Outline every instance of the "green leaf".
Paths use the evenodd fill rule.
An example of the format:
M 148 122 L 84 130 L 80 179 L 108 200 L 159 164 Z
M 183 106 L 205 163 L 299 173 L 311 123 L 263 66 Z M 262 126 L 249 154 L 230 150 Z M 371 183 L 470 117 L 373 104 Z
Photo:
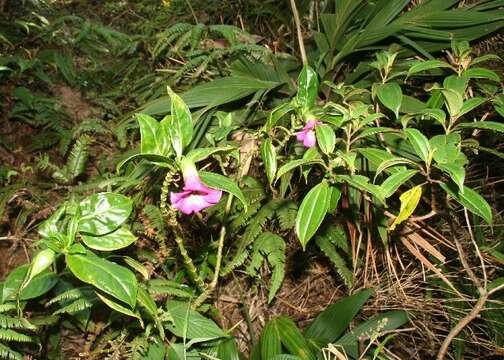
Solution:
M 336 270 L 343 280 L 345 284 L 348 288 L 352 288 L 353 276 L 352 271 L 348 267 L 344 259 L 337 251 L 334 245 L 325 233 L 323 235 L 315 237 L 316 243 L 322 252 L 330 259 L 334 266 Z
M 298 78 L 298 90 L 296 98 L 298 106 L 300 106 L 303 110 L 301 111 L 305 112 L 309 110 L 314 107 L 317 96 L 319 83 L 317 74 L 309 65 L 305 65 L 302 70 Z
M 22 288 L 25 288 L 30 282 L 33 278 L 47 269 L 52 265 L 55 259 L 55 255 L 56 255 L 54 251 L 50 249 L 45 249 L 40 251 L 36 254 L 31 262 L 27 275 L 22 284 Z
M 277 169 L 277 165 L 276 152 L 275 147 L 274 147 L 270 138 L 264 140 L 261 146 L 261 155 L 264 165 L 266 172 L 267 177 L 270 184 L 274 181 Z
M 343 347 L 344 351 L 355 359 L 359 358 L 359 339 L 362 337 L 370 338 L 368 337 L 378 336 L 382 333 L 393 330 L 407 323 L 409 320 L 405 311 L 397 310 L 399 311 L 390 311 L 372 318 L 359 325 L 339 339 L 334 345 Z
M 307 244 L 316 232 L 321 224 L 326 214 L 329 203 L 329 199 L 330 191 L 327 181 L 323 181 L 312 188 L 304 198 L 297 213 L 295 231 L 301 243 L 303 250 L 305 250 Z
M 103 259 L 88 251 L 86 255 L 78 254 L 74 255 L 66 254 L 66 261 L 69 268 L 78 279 L 84 282 L 92 285 L 104 292 L 127 304 L 133 309 L 136 303 L 137 287 L 137 281 L 133 273 L 128 269 L 107 260 Z
M 400 197 L 401 205 L 399 214 L 391 225 L 390 228 L 391 231 L 395 230 L 396 226 L 400 224 L 413 214 L 421 198 L 422 192 L 422 186 L 418 185 L 407 191 L 403 193 Z
M 381 203 L 385 205 L 385 200 L 379 186 L 369 183 L 369 178 L 361 175 L 337 175 L 337 179 L 341 180 L 358 189 L 369 193 L 377 198 Z
M 315 360 L 316 356 L 312 352 L 308 343 L 300 331 L 297 327 L 292 320 L 284 316 L 280 316 L 280 317 L 273 319 L 274 325 L 277 329 L 276 329 L 280 336 L 281 341 L 283 345 L 289 352 L 291 354 L 298 356 L 304 360 Z
M 428 108 L 421 111 L 422 116 L 427 116 L 434 119 L 439 122 L 442 126 L 445 126 L 446 118 L 446 114 L 444 110 L 432 108 Z
M 464 75 L 468 77 L 469 78 L 475 78 L 486 79 L 494 81 L 500 83 L 500 79 L 499 75 L 495 72 L 491 70 L 483 68 L 470 68 L 464 72 Z
M 453 70 L 453 67 L 449 64 L 443 61 L 442 61 L 434 59 L 433 60 L 421 61 L 415 62 L 410 68 L 408 72 L 408 77 L 414 74 L 425 71 L 434 69 L 443 68 L 449 68 Z
M 446 135 L 437 135 L 433 137 L 429 141 L 430 145 L 433 152 L 433 158 L 438 164 L 451 163 L 455 163 L 460 165 L 464 165 L 467 161 L 465 155 L 461 152 L 460 148 L 461 140 L 460 134 L 453 132 Z
M 133 205 L 131 199 L 123 195 L 112 193 L 99 193 L 90 196 L 80 202 L 79 206 L 80 214 L 78 229 L 81 232 L 94 235 L 101 235 L 109 233 L 120 227 L 127 219 L 131 215 Z
M 282 353 L 282 348 L 280 335 L 277 327 L 274 321 L 268 321 L 262 331 L 260 339 L 260 345 L 261 359 L 270 359 L 273 357 Z
M 415 152 L 423 161 L 427 163 L 429 159 L 430 145 L 428 140 L 418 129 L 409 128 L 404 130 L 405 133 Z
M 330 125 L 323 124 L 315 126 L 317 142 L 318 145 L 324 154 L 328 155 L 333 152 L 336 144 L 336 137 L 334 131 Z
M 141 323 L 143 327 L 143 321 L 138 312 L 134 312 L 131 310 L 110 299 L 103 295 L 99 293 L 95 293 L 100 299 L 103 302 L 109 307 L 114 310 L 126 315 L 129 316 L 136 318 L 141 322 Z
M 244 195 L 238 185 L 227 177 L 222 175 L 210 172 L 200 171 L 199 174 L 202 182 L 209 187 L 213 189 L 223 190 L 236 197 L 242 204 L 244 208 L 244 211 L 247 211 L 248 206 L 247 201 Z
M 350 296 L 344 297 L 335 303 L 329 306 L 315 318 L 305 331 L 304 334 L 307 338 L 315 339 L 318 341 L 323 341 L 324 344 L 331 343 L 337 340 L 349 326 L 351 322 L 361 309 L 364 304 L 374 293 L 374 289 L 367 289 Z
M 182 153 L 185 147 L 188 146 L 192 139 L 193 133 L 193 128 L 192 117 L 189 108 L 179 96 L 173 92 L 169 86 L 167 89 L 171 100 L 171 120 L 168 124 L 163 124 L 167 129 L 170 136 L 171 143 L 178 157 L 182 156 Z
M 171 149 L 168 133 L 166 132 L 164 127 L 155 119 L 146 114 L 135 114 L 140 128 L 141 140 L 140 153 L 144 155 L 157 155 L 166 157 L 170 155 Z
M 293 107 L 292 102 L 288 102 L 279 106 L 272 110 L 267 120 L 263 130 L 268 133 L 276 124 L 281 118 L 289 113 L 294 110 L 294 105 Z
M 196 163 L 202 161 L 206 159 L 210 156 L 216 153 L 223 152 L 228 152 L 233 150 L 237 148 L 230 146 L 220 146 L 222 147 L 217 147 L 199 148 L 191 150 L 190 152 L 185 155 L 185 157 L 189 159 L 194 163 Z
M 466 123 L 461 123 L 456 126 L 456 130 L 461 128 L 463 129 L 467 128 L 472 129 L 476 129 L 489 130 L 497 132 L 504 133 L 504 124 L 502 123 L 495 122 L 491 121 L 480 121 L 476 122 Z
M 276 177 L 278 179 L 282 177 L 285 174 L 297 167 L 310 164 L 323 164 L 322 160 L 320 158 L 316 157 L 314 158 L 304 158 L 290 161 L 279 168 Z
M 459 117 L 464 115 L 469 112 L 478 107 L 482 104 L 487 101 L 487 99 L 482 97 L 474 97 L 464 102 L 458 114 Z
M 116 250 L 127 247 L 136 241 L 137 237 L 131 233 L 131 231 L 127 227 L 123 226 L 110 233 L 103 235 L 99 236 L 95 236 L 82 234 L 81 237 L 83 242 L 90 248 L 95 250 L 104 251 L 111 251 Z
M 443 89 L 441 91 L 444 97 L 447 108 L 450 115 L 450 116 L 455 117 L 458 115 L 461 110 L 463 106 L 463 98 L 461 94 L 460 93 L 450 89 Z
M 481 217 L 490 225 L 492 224 L 492 210 L 490 206 L 482 196 L 473 190 L 465 186 L 463 188 L 463 192 L 459 189 L 455 183 L 451 183 L 445 184 L 439 184 L 447 194 L 463 206 L 473 213 Z
M 58 277 L 54 273 L 47 271 L 43 271 L 43 272 L 33 277 L 29 283 L 21 291 L 19 298 L 21 300 L 26 300 L 38 297 L 44 294 L 54 287 L 58 281 Z M 25 279 L 29 269 L 29 265 L 25 264 L 16 268 L 12 271 L 10 273 L 3 284 L 2 291 L 2 303 L 16 299 L 24 279 Z
M 380 186 L 382 195 L 386 198 L 390 197 L 395 193 L 397 189 L 412 177 L 419 172 L 418 171 L 409 169 L 404 169 L 394 173 L 385 180 Z
M 394 82 L 390 82 L 392 83 L 381 84 L 377 86 L 377 94 L 378 98 L 383 105 L 389 109 L 395 114 L 397 119 L 399 116 L 399 110 L 401 106 L 403 94 L 400 85 Z
M 451 179 L 455 182 L 459 188 L 460 192 L 464 193 L 464 190 L 465 170 L 463 166 L 453 163 L 446 163 L 442 164 L 437 164 L 436 167 L 449 175 Z
M 179 337 L 192 340 L 192 343 L 211 340 L 227 336 L 226 335 L 223 330 L 218 327 L 215 322 L 203 316 L 191 308 L 191 303 L 169 300 L 166 305 L 167 312 L 170 314 L 173 320 L 173 324 L 166 324 L 166 327 L 175 335 Z
M 127 265 L 131 268 L 138 272 L 145 280 L 149 280 L 150 277 L 148 269 L 141 263 L 138 261 L 128 256 L 122 256 L 122 258 Z

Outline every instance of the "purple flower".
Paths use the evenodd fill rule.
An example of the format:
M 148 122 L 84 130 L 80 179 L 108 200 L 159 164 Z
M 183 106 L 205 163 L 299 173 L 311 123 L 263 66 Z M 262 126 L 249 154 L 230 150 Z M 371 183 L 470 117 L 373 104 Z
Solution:
M 315 126 L 321 123 L 320 121 L 313 119 L 308 121 L 302 131 L 298 132 L 296 135 L 298 141 L 303 142 L 304 147 L 310 148 L 316 145 L 316 141 Z
M 192 162 L 182 160 L 182 169 L 184 180 L 184 184 L 183 191 L 178 193 L 172 192 L 170 195 L 170 200 L 173 206 L 178 210 L 187 215 L 198 212 L 206 208 L 217 204 L 220 200 L 222 195 L 222 191 L 208 188 L 201 181 L 195 166 Z

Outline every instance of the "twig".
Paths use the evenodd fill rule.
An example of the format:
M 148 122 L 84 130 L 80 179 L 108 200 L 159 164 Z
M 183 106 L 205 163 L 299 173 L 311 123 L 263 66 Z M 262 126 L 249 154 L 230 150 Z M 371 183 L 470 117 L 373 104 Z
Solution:
M 307 65 L 308 63 L 302 35 L 301 26 L 299 15 L 296 5 L 295 0 L 290 0 L 290 2 L 297 32 L 299 47 L 303 65 Z

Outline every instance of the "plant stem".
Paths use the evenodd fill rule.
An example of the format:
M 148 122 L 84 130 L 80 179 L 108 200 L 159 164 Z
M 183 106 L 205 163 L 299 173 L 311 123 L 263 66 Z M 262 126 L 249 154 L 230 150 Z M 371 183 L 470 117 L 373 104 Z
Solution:
M 179 250 L 183 258 L 184 262 L 188 269 L 191 276 L 198 287 L 201 291 L 205 291 L 205 285 L 203 281 L 198 274 L 197 270 L 194 264 L 185 247 L 183 238 L 175 227 L 174 230 L 175 240 L 179 248 Z
M 303 65 L 307 65 L 308 63 L 302 35 L 301 26 L 299 15 L 296 5 L 295 0 L 290 0 L 290 2 L 297 32 L 299 47 Z
M 163 181 L 161 189 L 160 200 L 160 207 L 161 213 L 165 216 L 168 214 L 167 203 L 168 194 L 169 190 L 169 186 L 172 181 L 172 176 L 170 172 L 167 172 Z

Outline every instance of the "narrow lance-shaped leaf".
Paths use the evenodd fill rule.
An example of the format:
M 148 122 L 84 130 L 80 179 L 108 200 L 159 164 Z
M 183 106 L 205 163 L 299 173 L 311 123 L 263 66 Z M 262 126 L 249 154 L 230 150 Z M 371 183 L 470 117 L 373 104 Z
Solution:
M 390 227 L 390 230 L 393 231 L 396 227 L 398 225 L 404 221 L 413 214 L 421 198 L 422 192 L 422 186 L 415 186 L 415 187 L 407 191 L 400 196 L 401 205 L 399 214 Z
M 310 190 L 303 200 L 297 214 L 295 231 L 299 239 L 304 250 L 308 242 L 316 232 L 320 226 L 326 214 L 327 208 L 329 204 L 329 199 L 330 191 L 327 181 L 323 181 Z
M 463 206 L 473 213 L 483 218 L 488 224 L 492 224 L 492 210 L 490 206 L 487 202 L 482 196 L 472 189 L 465 186 L 463 188 L 463 192 L 453 183 L 443 184 L 439 184 L 447 194 L 454 199 Z
M 274 181 L 277 169 L 277 165 L 276 152 L 275 147 L 274 147 L 270 138 L 264 140 L 261 146 L 261 155 L 264 165 L 266 172 L 267 177 L 270 184 Z
M 323 153 L 328 155 L 333 152 L 336 144 L 336 137 L 334 131 L 330 126 L 325 124 L 315 126 L 316 133 L 317 143 Z
M 298 92 L 296 97 L 298 105 L 303 109 L 303 112 L 310 110 L 315 104 L 316 99 L 317 95 L 319 82 L 318 79 L 317 74 L 309 65 L 305 65 L 302 70 L 298 78 Z
M 189 109 L 182 99 L 168 87 L 168 93 L 171 99 L 171 122 L 166 125 L 171 139 L 172 145 L 178 157 L 182 156 L 183 149 L 191 142 L 193 134 L 193 130 L 192 117 Z
M 199 174 L 202 182 L 209 187 L 215 189 L 222 190 L 236 197 L 242 204 L 246 212 L 248 206 L 247 201 L 244 195 L 241 190 L 235 182 L 226 177 L 222 175 L 210 172 L 200 171 Z
M 405 133 L 415 152 L 423 161 L 427 163 L 429 161 L 430 145 L 428 140 L 418 129 L 409 128 L 404 130 Z

